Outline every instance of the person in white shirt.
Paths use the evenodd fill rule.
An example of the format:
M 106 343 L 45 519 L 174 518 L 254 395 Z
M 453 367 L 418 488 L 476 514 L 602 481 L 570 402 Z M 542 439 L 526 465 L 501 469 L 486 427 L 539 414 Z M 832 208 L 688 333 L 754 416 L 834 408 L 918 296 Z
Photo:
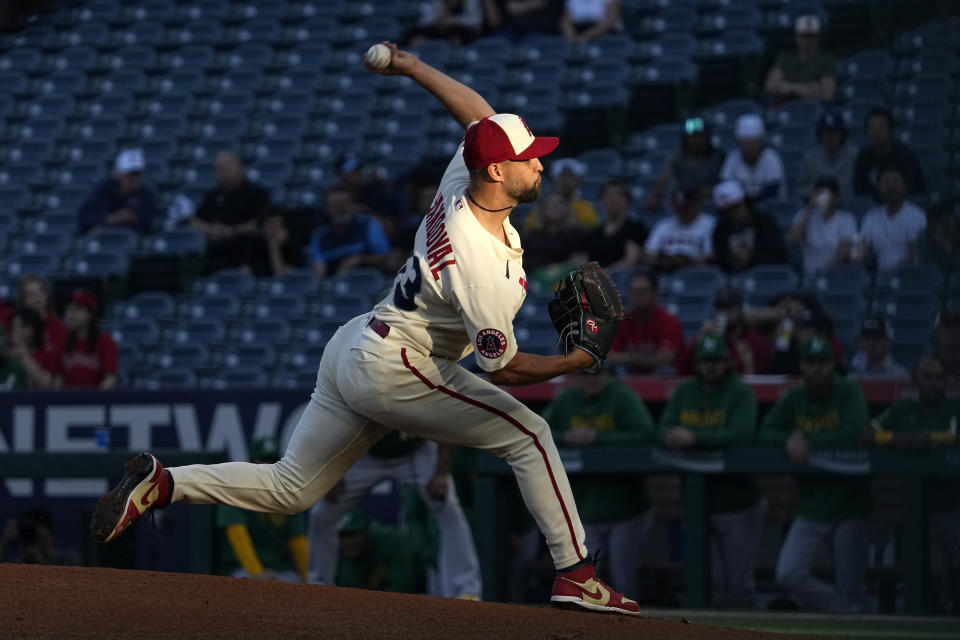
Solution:
M 850 374 L 856 377 L 907 377 L 907 372 L 905 368 L 893 360 L 890 351 L 892 344 L 886 322 L 882 316 L 872 316 L 864 319 L 861 326 L 860 339 L 860 350 L 851 358 L 850 367 Z
M 720 180 L 737 180 L 742 184 L 748 196 L 756 203 L 771 198 L 786 198 L 786 184 L 783 163 L 779 153 L 765 144 L 765 127 L 761 118 L 753 114 L 746 114 L 737 119 L 735 133 L 739 148 L 729 151 L 720 172 Z
M 795 215 L 787 239 L 789 244 L 800 246 L 802 251 L 803 270 L 806 275 L 816 274 L 835 266 L 854 261 L 852 256 L 854 243 L 857 235 L 857 224 L 855 216 L 849 212 L 838 209 L 840 185 L 836 178 L 823 176 L 816 180 L 812 191 L 804 208 Z
M 861 224 L 861 235 L 865 244 L 867 255 L 876 259 L 876 267 L 878 271 L 893 271 L 915 263 L 917 256 L 917 244 L 926 227 L 926 214 L 920 207 L 906 200 L 907 189 L 902 170 L 896 166 L 888 166 L 881 171 L 879 178 L 879 189 L 883 204 L 867 212 Z
M 691 188 L 684 189 L 678 188 L 673 192 L 672 203 L 675 216 L 661 220 L 656 223 L 645 244 L 647 266 L 658 270 L 669 271 L 686 266 L 707 263 L 713 259 L 713 247 L 712 236 L 716 221 L 714 216 L 701 212 L 701 198 L 699 189 Z
M 564 10 L 560 24 L 561 30 L 564 36 L 573 43 L 581 44 L 608 33 L 622 31 L 623 27 L 619 0 L 566 0 Z

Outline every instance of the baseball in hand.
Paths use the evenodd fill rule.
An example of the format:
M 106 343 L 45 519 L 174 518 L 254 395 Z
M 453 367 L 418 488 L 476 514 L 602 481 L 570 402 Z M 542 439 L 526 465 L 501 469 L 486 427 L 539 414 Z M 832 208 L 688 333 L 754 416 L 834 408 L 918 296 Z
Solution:
M 375 44 L 367 50 L 364 56 L 364 61 L 372 68 L 378 70 L 384 70 L 389 66 L 392 60 L 392 53 L 388 47 L 382 44 Z

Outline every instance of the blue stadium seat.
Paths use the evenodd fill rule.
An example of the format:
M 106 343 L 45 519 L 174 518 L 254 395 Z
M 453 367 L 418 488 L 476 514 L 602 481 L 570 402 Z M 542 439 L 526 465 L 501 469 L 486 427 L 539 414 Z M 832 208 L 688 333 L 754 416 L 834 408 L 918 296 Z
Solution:
M 249 272 L 238 268 L 228 268 L 217 271 L 203 279 L 195 282 L 192 289 L 195 294 L 209 295 L 220 294 L 232 294 L 236 295 L 252 293 L 256 286 L 256 280 Z
M 89 22 L 83 22 L 72 27 L 66 35 L 66 43 L 69 45 L 84 45 L 97 48 L 103 47 L 108 45 L 111 34 L 111 30 L 105 23 Z
M 894 71 L 894 61 L 888 52 L 883 50 L 871 50 L 859 52 L 837 63 L 838 79 L 843 82 L 850 78 L 867 79 L 867 78 L 884 80 Z
M 183 319 L 165 333 L 165 342 L 179 344 L 192 343 L 212 345 L 219 345 L 227 338 L 227 330 L 222 320 L 218 318 Z
M 707 266 L 692 266 L 677 270 L 664 279 L 664 284 L 669 284 L 669 290 L 673 296 L 703 296 L 712 304 L 713 293 L 726 283 L 726 275 L 718 268 Z
M 270 379 L 270 386 L 279 388 L 294 389 L 308 388 L 316 385 L 316 371 L 302 370 L 300 371 L 283 371 L 276 374 Z
M 139 293 L 128 299 L 115 305 L 111 315 L 117 318 L 148 318 L 159 320 L 172 318 L 176 311 L 176 303 L 169 293 L 149 291 Z
M 371 306 L 368 296 L 364 295 L 344 295 L 336 298 L 309 303 L 307 313 L 318 318 L 322 322 L 331 323 L 344 323 L 354 317 L 370 310 Z
M 140 242 L 140 237 L 138 233 L 131 229 L 120 227 L 103 227 L 91 234 L 82 238 L 82 245 L 86 251 L 113 253 L 120 255 L 124 255 L 134 250 Z
M 537 328 L 532 328 L 525 326 L 518 326 L 515 331 L 515 336 L 519 346 L 522 351 L 539 355 L 556 355 L 558 352 L 557 348 L 558 342 L 557 332 L 553 327 Z
M 24 92 L 27 89 L 28 83 L 27 75 L 20 71 L 4 71 L 0 73 L 0 92 L 7 94 L 15 94 Z
M 280 293 L 261 296 L 253 300 L 247 309 L 248 316 L 252 318 L 264 319 L 274 317 L 292 319 L 305 316 L 307 305 L 303 296 L 299 294 L 287 293 Z
M 180 315 L 185 318 L 214 318 L 229 319 L 239 317 L 242 307 L 241 303 L 237 295 L 229 293 L 204 293 L 181 303 Z
M 16 71 L 28 74 L 38 71 L 44 66 L 44 54 L 38 49 L 30 47 L 18 47 L 4 53 L 0 61 L 0 71 Z
M 298 346 L 281 351 L 277 356 L 276 360 L 277 364 L 282 370 L 287 372 L 294 371 L 313 372 L 315 378 L 325 346 L 321 344 L 307 344 L 309 345 Z
M 220 41 L 223 33 L 223 28 L 221 23 L 212 20 L 203 19 L 189 22 L 179 28 L 170 29 L 167 34 L 167 40 L 169 44 L 174 46 L 178 45 L 197 44 L 215 45 Z
M 698 15 L 695 9 L 686 7 L 672 7 L 642 20 L 638 33 L 643 38 L 655 37 L 668 32 L 692 33 L 696 27 L 698 20 Z
M 3 266 L 2 273 L 8 278 L 15 279 L 28 274 L 48 275 L 58 270 L 60 261 L 60 256 L 43 253 L 37 253 L 33 254 L 21 254 L 8 257 L 2 262 Z
M 145 239 L 145 248 L 151 252 L 165 254 L 203 254 L 206 246 L 206 239 L 204 235 L 190 229 L 173 229 L 159 232 Z
M 329 282 L 331 283 L 334 291 L 340 294 L 357 293 L 365 295 L 374 294 L 383 289 L 389 282 L 382 272 L 373 268 L 358 268 L 350 271 Z
M 815 100 L 794 100 L 786 103 L 774 112 L 774 119 L 779 125 L 800 126 L 810 126 L 814 125 L 822 110 L 822 106 L 820 102 Z
M 892 272 L 878 273 L 874 285 L 874 290 L 879 293 L 886 292 L 914 292 L 921 291 L 937 293 L 943 285 L 943 276 L 939 269 L 932 267 L 917 267 L 913 268 L 906 268 Z
M 286 294 L 309 295 L 317 291 L 319 287 L 319 283 L 314 273 L 309 269 L 293 269 L 274 277 L 260 280 L 257 287 L 264 293 L 271 294 Z
M 274 345 L 290 341 L 293 333 L 290 322 L 283 318 L 262 317 L 251 320 L 239 326 L 235 331 L 234 340 L 239 343 L 244 344 L 256 343 L 261 344 L 270 344 Z
M 213 353 L 213 364 L 229 368 L 246 367 L 253 367 L 268 368 L 272 366 L 276 358 L 275 350 L 271 345 L 259 343 L 246 343 L 227 347 Z
M 158 323 L 153 318 L 124 318 L 110 325 L 110 334 L 119 345 L 153 345 L 159 341 L 161 333 Z
M 87 83 L 87 78 L 84 74 L 68 71 L 56 71 L 42 77 L 37 83 L 37 87 L 41 94 L 63 94 L 74 95 L 82 92 Z
M 325 345 L 333 334 L 320 327 L 316 326 L 309 319 L 306 322 L 298 324 L 293 331 L 293 344 L 312 345 Z
M 790 265 L 765 264 L 755 266 L 742 273 L 730 277 L 730 284 L 741 292 L 749 304 L 763 304 L 765 300 L 781 293 L 795 290 L 800 282 L 796 273 Z
M 4 185 L 0 186 L 0 209 L 11 210 L 17 210 L 25 206 L 29 198 L 29 189 L 22 183 L 17 185 Z
M 623 159 L 619 153 L 612 149 L 595 149 L 583 153 L 578 156 L 578 160 L 586 165 L 588 174 L 598 176 L 602 176 L 611 178 L 623 175 L 624 171 L 624 164 Z
M 192 367 L 171 367 L 149 373 L 135 381 L 134 386 L 141 388 L 154 390 L 165 389 L 194 389 L 198 386 L 198 381 Z
M 65 262 L 65 267 L 68 272 L 79 275 L 112 276 L 122 276 L 126 274 L 129 264 L 126 256 L 110 252 L 95 252 L 91 251 L 69 258 Z
M 240 367 L 223 370 L 207 380 L 205 385 L 215 389 L 250 388 L 262 388 L 268 386 L 268 375 L 261 369 L 250 367 Z
M 156 46 L 165 41 L 167 37 L 166 31 L 162 24 L 155 22 L 140 22 L 132 24 L 122 31 L 114 32 L 114 44 L 119 45 L 137 45 Z
M 172 368 L 194 368 L 205 365 L 209 359 L 209 352 L 206 346 L 200 343 L 185 343 L 161 346 L 151 350 L 145 355 L 149 366 L 167 369 Z
M 73 240 L 74 234 L 74 228 L 53 229 L 43 232 L 35 232 L 27 234 L 14 244 L 13 249 L 21 254 L 48 254 L 52 256 L 58 256 L 64 253 L 70 246 Z

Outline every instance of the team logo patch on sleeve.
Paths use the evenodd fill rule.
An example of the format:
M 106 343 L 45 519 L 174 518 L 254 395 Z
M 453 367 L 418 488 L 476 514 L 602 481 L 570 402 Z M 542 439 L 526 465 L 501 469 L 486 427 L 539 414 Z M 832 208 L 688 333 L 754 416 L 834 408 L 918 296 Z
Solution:
M 476 342 L 477 351 L 483 356 L 490 359 L 494 359 L 503 355 L 507 346 L 507 340 L 503 332 L 492 328 L 487 328 L 478 332 Z

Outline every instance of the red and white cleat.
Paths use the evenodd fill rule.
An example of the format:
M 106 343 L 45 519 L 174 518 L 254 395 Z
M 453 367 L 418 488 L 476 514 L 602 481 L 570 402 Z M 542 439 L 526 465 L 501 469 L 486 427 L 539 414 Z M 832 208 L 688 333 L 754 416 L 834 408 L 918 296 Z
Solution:
M 556 605 L 564 606 L 573 605 L 594 611 L 616 613 L 628 615 L 639 615 L 640 610 L 638 603 L 624 596 L 599 580 L 596 576 L 594 566 L 590 564 L 573 571 L 558 573 L 552 588 L 551 602 Z
M 94 540 L 101 543 L 113 541 L 138 518 L 155 506 L 165 506 L 169 502 L 170 482 L 160 462 L 150 453 L 141 453 L 126 463 L 124 476 L 114 489 L 99 500 L 97 507 L 91 519 L 91 530 Z

